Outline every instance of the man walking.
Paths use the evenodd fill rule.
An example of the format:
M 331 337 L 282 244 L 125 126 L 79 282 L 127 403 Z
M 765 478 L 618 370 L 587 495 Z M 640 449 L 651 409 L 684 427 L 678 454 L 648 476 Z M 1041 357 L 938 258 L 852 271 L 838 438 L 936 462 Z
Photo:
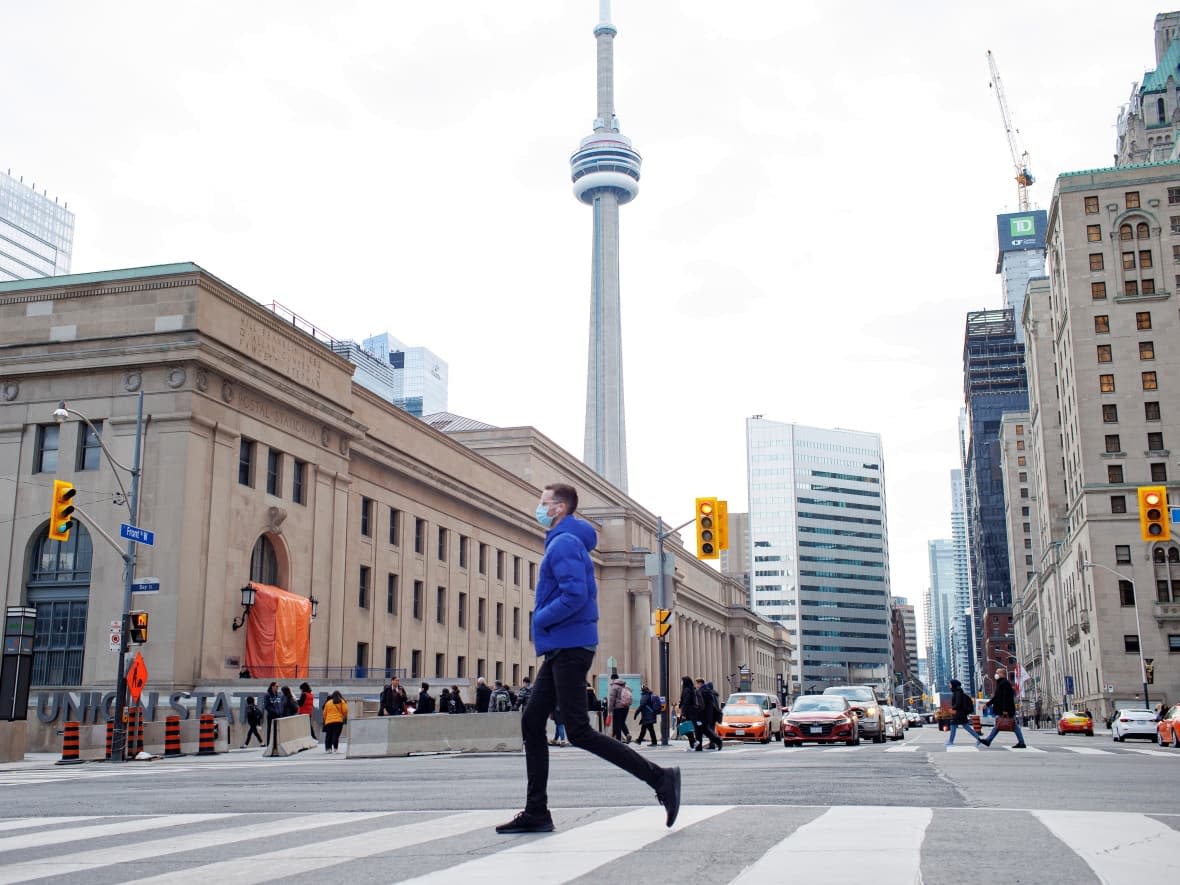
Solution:
M 408 698 L 407 693 L 400 683 L 400 679 L 395 676 L 383 690 L 380 697 L 379 716 L 392 715 L 404 715 Z
M 627 718 L 633 698 L 631 690 L 624 679 L 616 678 L 611 685 L 608 696 L 608 710 L 611 716 L 612 730 L 612 738 L 630 744 L 631 737 L 627 724 Z
M 989 735 L 981 741 L 984 745 L 989 746 L 1001 727 L 1002 720 L 1006 719 L 1011 722 L 1011 729 L 1004 730 L 1014 730 L 1017 740 L 1014 749 L 1022 749 L 1026 748 L 1019 721 L 1016 716 L 1015 694 L 1012 686 L 1007 677 L 1007 671 L 1003 668 L 998 668 L 995 673 L 996 688 L 993 696 L 989 702 L 995 717 L 995 723 Z
M 492 692 L 487 685 L 485 677 L 480 676 L 477 680 L 477 684 L 475 698 L 476 713 L 487 713 L 489 710 L 489 704 Z
M 527 784 L 525 808 L 510 821 L 495 828 L 498 833 L 551 832 L 555 828 L 548 808 L 547 787 L 549 768 L 547 725 L 550 714 L 560 706 L 570 743 L 612 763 L 652 787 L 665 810 L 667 827 L 674 825 L 680 807 L 681 773 L 678 767 L 662 768 L 624 744 L 591 729 L 584 703 L 586 679 L 598 644 L 598 606 L 594 567 L 589 554 L 598 545 L 594 527 L 575 516 L 578 500 L 576 489 L 564 484 L 549 484 L 544 490 L 534 515 L 546 532 L 544 555 L 539 570 L 532 621 L 535 650 L 544 659 L 534 681 L 532 694 L 522 716 L 522 732 L 526 761 Z
M 270 682 L 262 704 L 266 714 L 267 725 L 265 746 L 270 746 L 274 720 L 285 716 L 284 700 L 276 682 Z
M 699 718 L 694 721 L 696 742 L 695 750 L 700 751 L 704 749 L 704 737 L 709 739 L 708 749 L 720 751 L 724 745 L 721 739 L 716 733 L 715 725 L 721 721 L 721 714 L 720 705 L 711 682 L 698 678 L 696 682 L 697 693 L 700 699 Z

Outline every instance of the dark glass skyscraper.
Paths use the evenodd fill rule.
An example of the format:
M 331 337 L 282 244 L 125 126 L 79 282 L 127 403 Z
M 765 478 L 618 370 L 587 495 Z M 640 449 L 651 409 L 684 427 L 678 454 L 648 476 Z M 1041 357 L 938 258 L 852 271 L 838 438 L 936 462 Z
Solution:
M 1005 412 L 1028 410 L 1028 390 L 1024 360 L 1024 344 L 1018 340 L 1013 309 L 967 313 L 963 355 L 968 437 L 966 444 L 964 470 L 969 511 L 972 598 L 977 656 L 982 647 L 983 609 L 991 607 L 1011 606 L 1011 587 L 1008 558 L 1004 486 L 1000 462 L 1000 419 Z

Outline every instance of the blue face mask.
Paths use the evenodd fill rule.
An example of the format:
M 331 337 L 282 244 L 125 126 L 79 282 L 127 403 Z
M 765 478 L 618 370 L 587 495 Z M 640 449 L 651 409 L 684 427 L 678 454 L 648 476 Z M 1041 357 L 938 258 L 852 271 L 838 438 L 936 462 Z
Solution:
M 542 527 L 548 529 L 553 525 L 554 518 L 548 514 L 548 507 L 543 504 L 538 504 L 535 513 L 537 521 Z

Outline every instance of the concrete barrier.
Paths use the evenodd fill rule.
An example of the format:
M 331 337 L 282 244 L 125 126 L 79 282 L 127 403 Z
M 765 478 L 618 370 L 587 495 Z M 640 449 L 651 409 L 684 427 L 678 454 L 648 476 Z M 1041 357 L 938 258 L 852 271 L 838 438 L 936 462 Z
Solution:
M 310 736 L 311 718 L 305 714 L 274 719 L 270 744 L 263 752 L 263 757 L 288 756 L 318 746 L 318 741 Z
M 477 714 L 435 714 L 391 716 L 349 720 L 347 758 L 365 758 L 399 756 L 428 752 L 519 752 L 523 747 L 521 732 L 521 712 Z

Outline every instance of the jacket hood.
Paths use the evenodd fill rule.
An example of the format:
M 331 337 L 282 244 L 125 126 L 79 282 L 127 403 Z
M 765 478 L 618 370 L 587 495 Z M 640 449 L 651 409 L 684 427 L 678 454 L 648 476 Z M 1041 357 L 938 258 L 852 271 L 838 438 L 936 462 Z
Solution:
M 621 678 L 614 680 L 612 684 L 621 685 L 625 685 L 627 684 L 625 680 Z
M 584 546 L 588 553 L 597 547 L 597 533 L 594 527 L 588 522 L 579 518 L 575 515 L 571 515 L 564 518 L 550 529 L 546 535 L 546 545 L 560 534 L 570 534 L 576 537 Z

